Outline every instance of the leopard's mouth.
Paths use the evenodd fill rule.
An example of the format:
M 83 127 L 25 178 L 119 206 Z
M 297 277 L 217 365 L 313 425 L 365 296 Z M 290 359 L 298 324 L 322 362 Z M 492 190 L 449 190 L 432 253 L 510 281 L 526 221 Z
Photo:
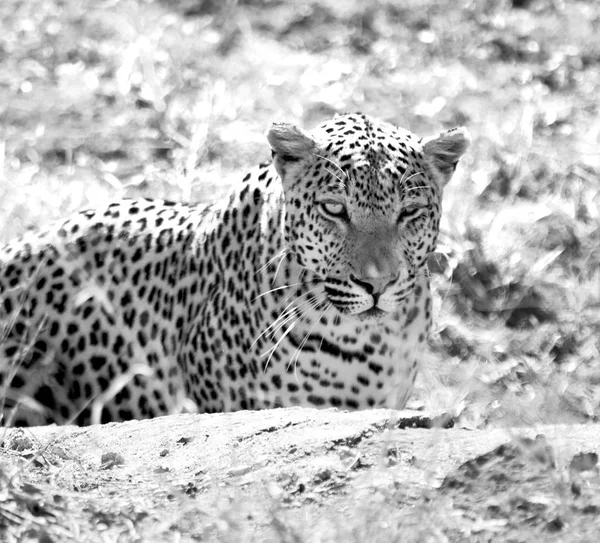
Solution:
M 377 321 L 389 314 L 386 311 L 375 306 L 374 306 L 369 309 L 355 315 L 361 320 L 373 320 Z
M 324 286 L 324 291 L 328 300 L 340 313 L 354 317 L 362 321 L 379 321 L 383 318 L 390 315 L 390 310 L 386 307 L 380 306 L 380 298 L 382 293 L 368 292 L 364 288 L 362 292 L 356 293 L 356 281 L 351 281 L 335 278 L 328 278 Z

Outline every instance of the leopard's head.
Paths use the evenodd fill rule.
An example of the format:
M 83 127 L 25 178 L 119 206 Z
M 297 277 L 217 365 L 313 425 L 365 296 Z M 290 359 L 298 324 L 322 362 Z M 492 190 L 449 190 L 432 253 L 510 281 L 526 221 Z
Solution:
M 300 264 L 322 278 L 327 299 L 342 313 L 368 318 L 393 313 L 414 288 L 417 277 L 425 273 L 427 258 L 434 249 L 439 229 L 442 190 L 453 174 L 457 163 L 468 147 L 469 137 L 466 128 L 456 128 L 427 139 L 422 139 L 405 130 L 360 114 L 336 116 L 308 133 L 290 124 L 273 124 L 267 136 L 273 151 L 275 168 L 282 180 L 285 197 L 285 237 L 288 247 Z

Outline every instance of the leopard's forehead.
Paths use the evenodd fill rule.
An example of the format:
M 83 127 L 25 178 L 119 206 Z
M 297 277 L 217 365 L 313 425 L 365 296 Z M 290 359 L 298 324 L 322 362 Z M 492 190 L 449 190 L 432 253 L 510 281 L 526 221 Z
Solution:
M 333 154 L 342 162 L 352 160 L 359 165 L 363 162 L 381 162 L 387 159 L 407 161 L 418 158 L 421 151 L 421 139 L 407 130 L 396 127 L 389 123 L 370 118 L 369 116 L 358 113 L 351 113 L 337 116 L 317 126 L 312 132 L 313 137 L 323 145 L 325 149 Z
M 396 127 L 389 123 L 376 120 L 358 113 L 337 116 L 316 127 L 311 134 L 319 144 L 324 160 L 334 162 L 334 166 L 325 168 L 330 172 L 342 173 L 346 191 L 353 194 L 359 207 L 364 206 L 370 208 L 381 206 L 383 202 L 393 203 L 390 197 L 398 197 L 416 184 L 423 188 L 424 180 L 422 166 L 422 146 L 420 138 L 407 130 Z M 334 191 L 338 175 L 327 175 L 320 178 Z M 418 192 L 425 198 L 425 194 L 421 188 Z M 431 190 L 435 187 L 426 187 Z

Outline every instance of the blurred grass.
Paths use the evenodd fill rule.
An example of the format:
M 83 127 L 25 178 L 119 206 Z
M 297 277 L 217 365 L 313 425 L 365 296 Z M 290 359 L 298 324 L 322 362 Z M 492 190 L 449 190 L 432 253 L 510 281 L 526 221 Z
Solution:
M 439 253 L 432 263 L 438 298 L 432 356 L 422 374 L 414 403 L 431 409 L 450 408 L 460 414 L 459 424 L 471 427 L 597 420 L 600 413 L 600 68 L 600 4 L 557 0 L 461 0 L 451 3 L 440 0 L 312 1 L 302 3 L 280 0 L 2 0 L 0 10 L 0 242 L 77 210 L 123 196 L 142 195 L 194 201 L 216 199 L 249 167 L 270 157 L 263 133 L 272 121 L 290 121 L 309 127 L 337 112 L 360 110 L 426 135 L 460 123 L 468 126 L 475 141 L 447 192 Z M 442 541 L 448 527 L 465 528 L 452 509 L 424 496 L 421 504 L 393 520 L 375 502 L 349 526 L 324 518 L 320 540 Z M 31 489 L 21 493 L 31 473 L 15 464 L 14 469 L 1 466 L 2 491 L 16 502 L 31 500 Z M 308 528 L 279 515 L 275 504 L 272 527 L 282 541 L 301 541 Z M 223 540 L 236 541 L 250 536 L 232 531 L 242 514 L 230 502 L 222 507 Z M 33 511 L 19 520 L 24 529 L 39 522 Z M 195 507 L 181 505 L 182 519 L 189 514 L 198 522 Z M 167 537 L 167 533 L 128 534 L 139 539 Z M 79 525 L 61 528 L 78 535 Z M 46 499 L 47 508 L 62 504 Z
M 600 6 L 590 2 L 535 0 L 529 2 L 380 0 L 372 2 L 322 0 L 300 4 L 278 0 L 165 0 L 161 2 L 145 0 L 4 0 L 0 5 L 0 240 L 5 240 L 78 209 L 123 196 L 142 195 L 182 200 L 217 199 L 245 169 L 270 157 L 263 133 L 272 121 L 291 121 L 309 127 L 337 112 L 360 110 L 426 135 L 447 127 L 466 124 L 475 141 L 447 192 L 439 258 L 435 259 L 435 284 L 440 296 L 432 359 L 423 375 L 415 405 L 456 409 L 467 426 L 598 419 L 600 411 L 600 213 L 600 112 Z

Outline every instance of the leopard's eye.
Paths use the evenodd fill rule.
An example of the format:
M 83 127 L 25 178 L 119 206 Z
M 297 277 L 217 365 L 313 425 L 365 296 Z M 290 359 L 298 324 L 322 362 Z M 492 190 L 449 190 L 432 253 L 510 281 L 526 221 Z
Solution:
M 397 224 L 408 221 L 413 220 L 420 216 L 425 212 L 425 208 L 423 205 L 415 204 L 410 204 L 401 210 L 397 220 Z
M 319 203 L 322 212 L 326 215 L 333 217 L 346 217 L 347 213 L 345 205 L 341 203 L 329 201 Z

